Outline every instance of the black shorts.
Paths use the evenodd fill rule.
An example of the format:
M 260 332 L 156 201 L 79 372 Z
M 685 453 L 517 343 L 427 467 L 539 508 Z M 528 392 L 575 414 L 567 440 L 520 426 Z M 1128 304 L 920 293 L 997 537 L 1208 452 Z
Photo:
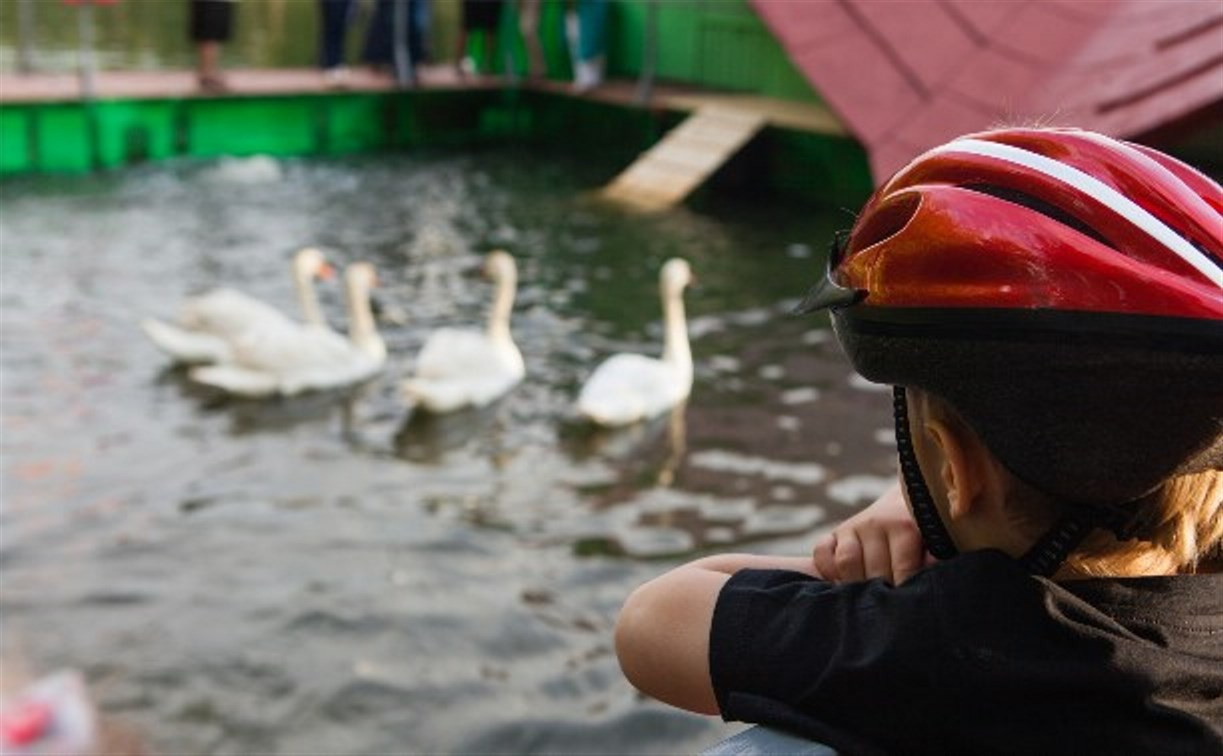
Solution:
M 234 9 L 235 3 L 228 0 L 192 0 L 190 4 L 190 40 L 197 42 L 209 41 L 224 42 L 229 40 L 232 33 Z
M 462 8 L 463 16 L 462 24 L 464 29 L 471 30 L 491 30 L 496 29 L 499 23 L 502 5 L 501 0 L 463 0 Z

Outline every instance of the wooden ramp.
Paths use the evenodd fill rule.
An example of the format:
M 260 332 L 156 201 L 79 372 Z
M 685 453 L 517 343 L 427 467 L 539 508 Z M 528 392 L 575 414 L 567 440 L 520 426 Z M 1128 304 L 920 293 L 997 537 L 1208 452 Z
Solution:
M 645 209 L 661 209 L 680 202 L 720 166 L 733 155 L 765 125 L 767 118 L 762 112 L 718 104 L 701 106 L 605 187 L 602 193 L 607 198 Z

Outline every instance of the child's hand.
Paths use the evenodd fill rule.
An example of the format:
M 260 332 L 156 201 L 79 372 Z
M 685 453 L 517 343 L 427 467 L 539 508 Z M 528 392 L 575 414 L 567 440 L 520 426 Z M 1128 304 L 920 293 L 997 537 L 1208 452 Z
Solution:
M 901 583 L 922 567 L 927 560 L 922 537 L 897 483 L 867 508 L 845 521 L 820 539 L 813 551 L 814 566 L 822 578 L 835 582 L 848 582 L 880 577 L 895 585 Z

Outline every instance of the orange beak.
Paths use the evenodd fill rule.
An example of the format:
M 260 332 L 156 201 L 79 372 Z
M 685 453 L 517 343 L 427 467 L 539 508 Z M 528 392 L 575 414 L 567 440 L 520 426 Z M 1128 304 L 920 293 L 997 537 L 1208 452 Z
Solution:
M 327 281 L 332 280 L 336 274 L 335 268 L 329 263 L 324 262 L 319 268 L 317 274 L 318 278 Z

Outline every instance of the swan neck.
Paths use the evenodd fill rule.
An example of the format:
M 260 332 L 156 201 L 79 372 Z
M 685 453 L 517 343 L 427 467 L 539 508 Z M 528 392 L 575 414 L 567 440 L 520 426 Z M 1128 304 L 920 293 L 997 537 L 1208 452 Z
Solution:
M 492 307 L 489 316 L 487 326 L 489 337 L 495 341 L 503 342 L 511 340 L 510 321 L 515 296 L 516 284 L 516 274 L 511 271 L 504 271 L 498 278 Z
M 370 303 L 369 291 L 364 285 L 357 283 L 349 283 L 347 302 L 349 321 L 349 339 L 358 348 L 366 350 L 376 350 L 382 348 L 382 341 L 378 334 Z
M 318 299 L 313 280 L 313 274 L 299 266 L 294 267 L 294 280 L 298 298 L 305 322 L 312 325 L 324 325 L 324 319 Z
M 681 291 L 663 289 L 664 341 L 663 360 L 671 364 L 689 371 L 691 370 L 692 360 L 687 330 L 685 309 Z

